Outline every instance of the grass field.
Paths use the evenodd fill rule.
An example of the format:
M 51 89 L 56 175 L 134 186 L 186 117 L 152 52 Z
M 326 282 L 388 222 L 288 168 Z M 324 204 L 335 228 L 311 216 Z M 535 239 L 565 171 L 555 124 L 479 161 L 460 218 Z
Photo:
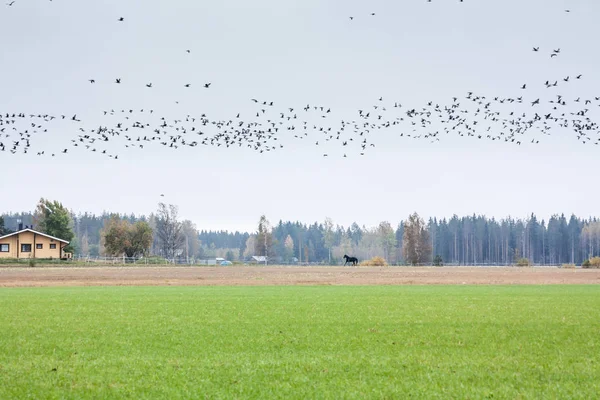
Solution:
M 40 398 L 320 398 L 596 398 L 600 392 L 600 286 L 377 286 L 361 287 L 127 287 L 0 289 L 0 399 Z

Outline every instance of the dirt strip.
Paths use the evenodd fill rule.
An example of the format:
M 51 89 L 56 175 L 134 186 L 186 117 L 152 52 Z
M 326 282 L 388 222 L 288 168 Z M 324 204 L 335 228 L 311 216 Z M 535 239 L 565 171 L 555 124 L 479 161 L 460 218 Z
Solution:
M 176 285 L 189 286 L 256 286 L 279 285 L 397 285 L 472 284 L 478 285 L 547 284 L 600 284 L 600 270 L 565 269 L 551 268 L 496 268 L 474 267 L 415 268 L 399 267 L 374 268 L 324 267 L 253 267 L 96 267 L 84 268 L 72 267 L 50 268 L 0 268 L 0 287 L 90 286 L 172 286 Z

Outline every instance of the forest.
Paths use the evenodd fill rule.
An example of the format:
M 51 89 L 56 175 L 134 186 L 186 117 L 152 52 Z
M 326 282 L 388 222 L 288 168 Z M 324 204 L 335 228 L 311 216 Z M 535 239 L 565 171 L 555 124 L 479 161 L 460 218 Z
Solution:
M 600 255 L 600 220 L 593 218 L 584 219 L 576 216 L 554 215 L 547 221 L 538 219 L 534 213 L 527 218 L 521 219 L 508 217 L 500 220 L 478 215 L 437 219 L 433 217 L 424 223 L 429 243 L 423 263 L 431 263 L 436 257 L 446 265 L 510 265 L 523 258 L 536 265 L 580 264 L 586 260 Z M 370 227 L 354 223 L 346 227 L 335 224 L 329 217 L 325 221 L 308 224 L 302 222 L 280 221 L 272 225 L 264 216 L 257 224 L 257 232 L 206 231 L 189 220 L 180 221 L 182 240 L 178 257 L 200 260 L 222 257 L 232 261 L 248 261 L 254 256 L 267 255 L 272 262 L 283 263 L 308 263 L 341 264 L 343 254 L 353 255 L 363 260 L 378 256 L 385 258 L 391 264 L 406 264 L 403 246 L 406 224 L 405 219 L 395 226 L 385 221 L 376 226 Z M 146 222 L 154 229 L 156 225 L 156 215 L 75 213 L 71 212 L 73 236 L 72 248 L 77 256 L 107 256 L 103 243 L 102 233 L 109 220 L 115 218 L 133 223 L 140 221 Z M 2 214 L 3 224 L 0 224 L 0 233 L 7 233 L 17 229 L 19 221 L 25 226 L 34 226 L 34 214 L 30 212 L 12 213 Z M 155 237 L 149 249 L 149 254 L 160 255 L 160 242 Z

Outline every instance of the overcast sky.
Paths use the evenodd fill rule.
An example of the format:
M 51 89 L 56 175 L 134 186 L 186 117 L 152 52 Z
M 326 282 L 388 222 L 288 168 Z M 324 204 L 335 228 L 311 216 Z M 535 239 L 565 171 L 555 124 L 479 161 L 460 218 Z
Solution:
M 383 96 L 386 103 L 400 102 L 406 107 L 421 108 L 429 101 L 445 105 L 471 91 L 481 95 L 550 100 L 557 92 L 568 98 L 600 96 L 600 85 L 597 22 L 600 11 L 598 0 L 447 0 L 373 1 L 339 0 L 331 1 L 241 0 L 201 1 L 112 0 L 97 2 L 81 0 L 17 0 L 12 7 L 0 6 L 0 112 L 76 114 L 89 129 L 106 123 L 103 110 L 127 108 L 154 109 L 157 115 L 172 119 L 205 113 L 217 120 L 256 113 L 252 98 L 274 101 L 280 108 L 320 105 L 332 108 L 331 121 L 356 119 L 358 109 L 369 109 Z M 424 217 L 481 214 L 491 217 L 525 217 L 533 211 L 544 219 L 555 213 L 600 216 L 598 178 L 600 146 L 582 145 L 570 129 L 553 129 L 550 137 L 528 132 L 521 146 L 444 134 L 436 143 L 399 137 L 401 130 L 380 130 L 369 138 L 377 146 L 361 156 L 330 143 L 328 148 L 316 147 L 313 138 L 302 141 L 282 134 L 283 150 L 260 154 L 249 149 L 201 147 L 172 150 L 156 146 L 133 151 L 115 143 L 118 161 L 75 148 L 67 155 L 36 157 L 37 150 L 61 151 L 79 132 L 72 124 L 57 122 L 33 142 L 30 154 L 0 153 L 0 211 L 33 210 L 39 197 L 59 200 L 75 211 L 149 214 L 161 200 L 180 206 L 180 217 L 194 221 L 200 229 L 254 230 L 262 213 L 274 223 L 282 220 L 321 221 L 328 217 L 345 226 L 355 221 L 370 226 L 386 220 L 396 224 L 415 210 Z M 549 93 L 542 82 L 583 74 L 583 79 Z M 549 59 L 552 49 L 562 48 L 559 57 Z M 587 115 L 599 118 L 598 106 Z M 124 81 L 120 86 L 113 83 L 118 76 Z M 201 86 L 211 81 L 210 90 Z M 527 82 L 526 93 L 519 88 Z

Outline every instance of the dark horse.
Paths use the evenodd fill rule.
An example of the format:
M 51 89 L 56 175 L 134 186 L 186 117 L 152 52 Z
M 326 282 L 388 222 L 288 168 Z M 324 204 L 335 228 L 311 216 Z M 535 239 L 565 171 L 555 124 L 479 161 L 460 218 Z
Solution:
M 346 263 L 352 263 L 353 266 L 356 266 L 358 262 L 358 259 L 355 257 L 350 257 L 346 255 L 343 256 L 343 257 L 346 261 L 344 265 L 344 266 L 348 264 Z

